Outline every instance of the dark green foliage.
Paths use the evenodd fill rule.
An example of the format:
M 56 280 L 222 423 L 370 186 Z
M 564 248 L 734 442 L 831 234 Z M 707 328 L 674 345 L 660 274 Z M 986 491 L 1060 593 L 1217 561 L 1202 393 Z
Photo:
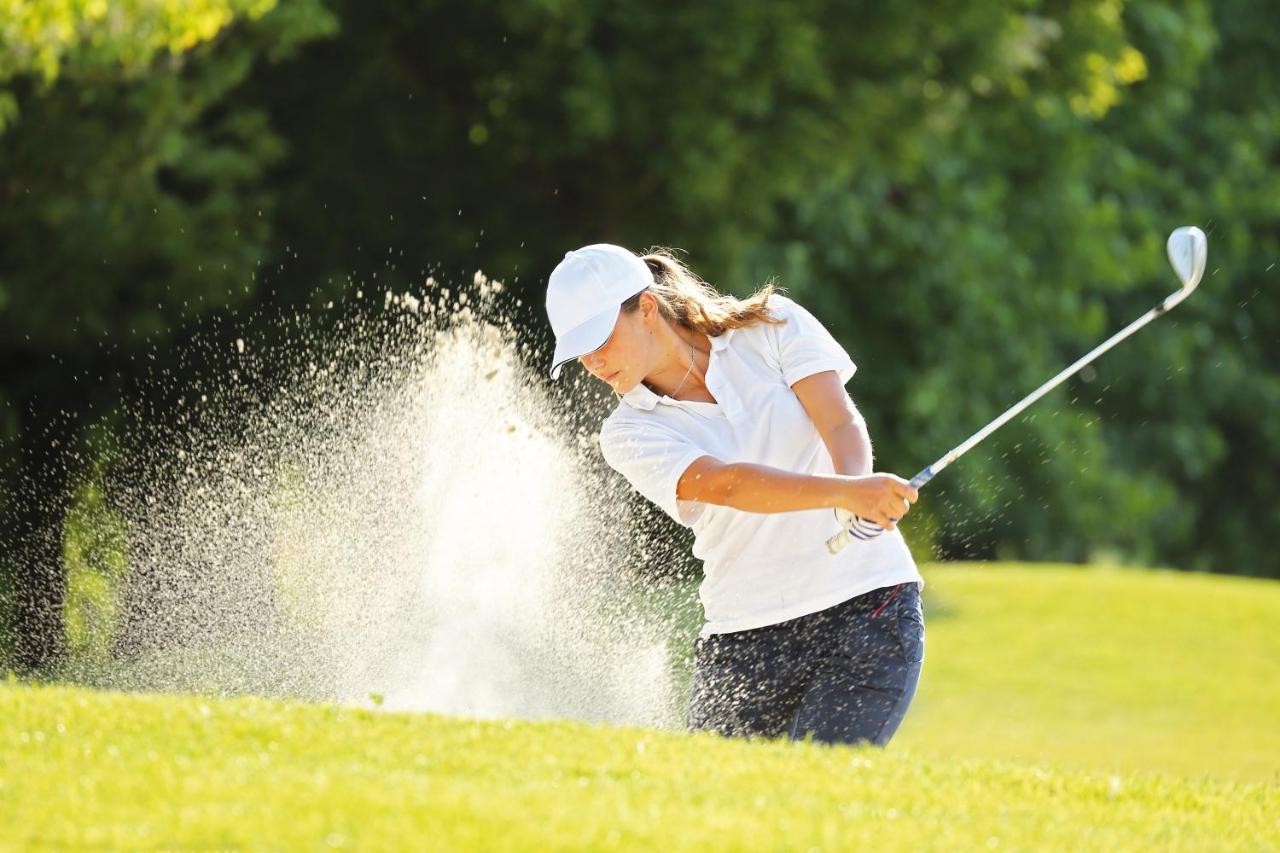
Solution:
M 44 667 L 58 652 L 53 646 L 61 606 L 61 533 L 68 497 L 93 451 L 81 443 L 82 427 L 98 417 L 110 418 L 121 393 L 184 319 L 244 301 L 271 235 L 274 194 L 263 176 L 284 150 L 262 111 L 233 97 L 261 55 L 278 56 L 332 28 L 332 19 L 312 0 L 295 1 L 283 14 L 262 14 L 273 5 L 229 0 L 197 10 L 121 2 L 107 22 L 89 6 L 74 11 L 64 4 L 35 2 L 17 9 L 0 50 L 0 108 L 8 104 L 0 141 L 0 326 L 0 458 L 4 473 L 4 540 L 0 555 L 0 613 L 12 612 L 19 629 L 18 661 L 26 668 Z
M 1210 277 L 1192 301 L 1100 362 L 937 480 L 920 511 L 933 513 L 942 554 L 1083 560 L 1103 557 L 1272 574 L 1261 532 L 1276 523 L 1271 487 L 1277 394 L 1263 368 L 1275 355 L 1275 322 L 1262 303 L 1274 247 L 1276 111 L 1264 14 L 1260 8 L 1158 3 L 935 4 L 929 8 L 825 3 L 565 4 L 380 4 L 373 12 L 337 3 L 344 35 L 259 78 L 259 92 L 299 155 L 284 175 L 283 241 L 301 249 L 281 287 L 379 275 L 407 283 L 432 265 L 456 276 L 478 266 L 516 283 L 530 299 L 535 326 L 546 273 L 566 248 L 599 239 L 686 247 L 693 266 L 723 288 L 743 293 L 773 274 L 832 325 L 863 368 L 850 387 L 872 423 L 881 466 L 909 476 L 1178 286 L 1164 258 L 1163 239 L 1176 224 L 1197 223 L 1210 232 Z M 317 89 L 329 95 L 324 109 L 296 109 Z M 1220 507 L 1243 479 L 1248 495 Z
M 159 342 L 205 311 L 342 290 L 350 280 L 412 287 L 430 270 L 447 279 L 483 268 L 526 296 L 531 340 L 546 340 L 540 308 L 546 273 L 566 249 L 597 240 L 686 247 L 692 266 L 722 288 L 742 294 L 772 275 L 836 330 L 862 368 L 849 387 L 871 422 L 881 468 L 910 475 L 1178 286 L 1163 257 L 1163 239 L 1177 224 L 1198 224 L 1210 234 L 1210 273 L 1192 300 L 1106 357 L 936 480 L 920 508 L 942 554 L 1083 560 L 1102 557 L 1277 576 L 1269 534 L 1280 527 L 1280 375 L 1276 300 L 1268 296 L 1280 259 L 1280 97 L 1274 65 L 1280 41 L 1265 4 L 1096 0 L 1092 2 L 881 4 L 820 2 L 379 2 L 285 0 L 261 18 L 252 3 L 228 2 L 231 26 L 215 31 L 165 22 L 179 37 L 104 47 L 55 46 L 44 53 L 0 45 L 0 398 L 0 430 L 13 461 L 16 434 L 41 435 L 60 412 L 112 405 L 144 340 Z

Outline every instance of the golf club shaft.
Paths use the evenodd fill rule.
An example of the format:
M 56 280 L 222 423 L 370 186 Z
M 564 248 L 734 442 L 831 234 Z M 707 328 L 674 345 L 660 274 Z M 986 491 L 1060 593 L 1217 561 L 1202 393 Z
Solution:
M 911 483 L 917 489 L 927 483 L 938 473 L 988 436 L 1098 357 L 1172 307 L 1165 300 L 1050 379 L 966 440 L 912 478 Z
M 1190 291 L 1179 290 L 1056 375 L 942 457 L 916 474 L 909 483 L 918 490 L 950 464 L 1058 385 L 1130 335 L 1181 302 Z M 856 537 L 850 530 L 845 529 L 828 539 L 827 544 L 829 552 L 835 554 Z

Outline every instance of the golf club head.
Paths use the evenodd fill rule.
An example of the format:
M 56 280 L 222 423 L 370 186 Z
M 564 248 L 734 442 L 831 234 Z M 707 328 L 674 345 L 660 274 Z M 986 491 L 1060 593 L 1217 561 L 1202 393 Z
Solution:
M 1194 226 L 1183 226 L 1174 230 L 1169 237 L 1167 243 L 1167 253 L 1171 264 L 1182 283 L 1183 289 L 1182 297 L 1188 294 L 1199 284 L 1205 270 L 1207 258 L 1207 239 L 1203 231 Z

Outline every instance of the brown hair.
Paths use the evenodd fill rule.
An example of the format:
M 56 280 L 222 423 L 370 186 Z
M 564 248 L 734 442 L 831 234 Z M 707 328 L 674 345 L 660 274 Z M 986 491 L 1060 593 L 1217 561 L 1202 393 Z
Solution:
M 682 327 L 715 337 L 728 330 L 746 327 L 761 323 L 782 324 L 786 321 L 772 316 L 767 306 L 768 297 L 778 289 L 772 280 L 767 281 L 752 295 L 744 299 L 721 293 L 694 273 L 667 248 L 656 248 L 640 257 L 653 273 L 654 283 L 646 290 L 653 295 L 663 316 Z M 638 309 L 641 293 L 636 293 L 622 304 L 622 310 L 631 313 Z

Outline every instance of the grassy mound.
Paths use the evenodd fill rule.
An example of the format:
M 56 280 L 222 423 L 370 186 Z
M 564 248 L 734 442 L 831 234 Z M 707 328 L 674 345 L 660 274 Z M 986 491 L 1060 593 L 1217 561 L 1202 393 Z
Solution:
M 7 827 L 2 844 L 23 848 L 226 849 L 230 848 L 491 849 L 593 848 L 844 849 L 867 843 L 876 849 L 1075 848 L 1263 848 L 1280 844 L 1274 820 L 1280 800 L 1276 785 L 1139 775 L 1100 774 L 996 761 L 927 759 L 898 749 L 886 753 L 803 744 L 734 742 L 707 736 L 555 723 L 480 722 L 248 699 L 215 700 L 186 696 L 127 695 L 12 684 L 0 687 L 0 821 Z
M 1255 579 L 1157 571 L 1045 566 L 951 564 L 926 568 L 927 652 L 920 693 L 893 745 L 926 755 L 1040 762 L 1091 770 L 1153 770 L 1189 776 L 1280 782 L 1280 583 Z
M 1280 630 L 1280 583 L 1235 578 L 1081 567 L 947 565 L 926 568 L 928 643 L 922 688 L 903 729 L 888 752 L 798 744 L 731 742 L 708 736 L 552 722 L 484 722 L 260 700 L 118 694 L 0 682 L 0 847 L 187 848 L 736 848 L 1009 849 L 1275 849 L 1280 847 Z

